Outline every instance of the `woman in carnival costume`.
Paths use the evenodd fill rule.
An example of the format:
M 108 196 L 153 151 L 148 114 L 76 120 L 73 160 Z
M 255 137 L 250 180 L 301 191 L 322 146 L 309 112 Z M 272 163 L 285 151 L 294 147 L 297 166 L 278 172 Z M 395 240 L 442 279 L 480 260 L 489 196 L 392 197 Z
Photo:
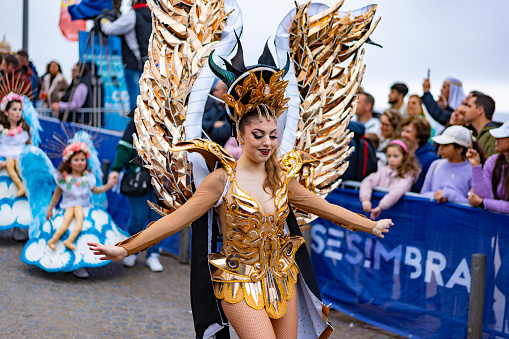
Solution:
M 241 30 L 241 17 L 234 1 L 186 4 L 170 9 L 150 1 L 155 28 L 149 48 L 150 58 L 140 82 L 141 91 L 135 116 L 138 133 L 134 143 L 152 176 L 152 184 L 166 207 L 158 210 L 168 215 L 150 225 L 147 229 L 114 246 L 89 243 L 90 249 L 103 260 L 120 260 L 129 255 L 143 250 L 192 223 L 191 302 L 197 338 L 228 338 L 228 323 L 232 325 L 241 338 L 327 338 L 333 331 L 327 321 L 328 309 L 323 303 L 299 226 L 320 216 L 352 230 L 360 230 L 383 237 L 393 223 L 387 219 L 375 222 L 327 202 L 322 198 L 339 185 L 338 178 L 346 169 L 345 160 L 352 151 L 347 145 L 351 136 L 345 131 L 352 114 L 363 71 L 362 52 L 356 53 L 377 25 L 371 25 L 376 6 L 369 6 L 352 14 L 339 12 L 340 3 L 330 9 L 322 4 L 299 5 L 285 17 L 276 34 L 276 50 L 283 53 L 279 61 L 286 64 L 281 71 L 276 65 L 267 45 L 256 66 L 245 67 L 241 43 L 236 36 Z M 208 92 L 216 75 L 230 88 L 224 97 L 233 134 L 242 145 L 242 154 L 238 162 L 224 149 L 211 141 L 201 139 L 201 117 Z M 213 55 L 225 58 L 236 44 L 237 52 L 231 63 L 225 61 L 226 71 L 216 64 Z M 170 19 L 175 22 L 188 22 L 187 29 L 165 25 Z M 340 69 L 333 66 L 354 55 L 351 65 Z M 207 54 L 209 63 L 199 73 L 197 67 L 205 64 Z M 348 27 L 354 28 L 350 37 Z M 206 18 L 198 13 L 208 13 Z
M 103 241 L 107 243 L 115 243 L 126 238 L 126 233 L 118 228 L 105 210 L 106 197 L 103 193 L 113 187 L 113 181 L 101 186 L 95 185 L 102 180 L 97 152 L 94 147 L 89 134 L 80 130 L 70 141 L 61 153 L 62 162 L 53 176 L 57 186 L 48 207 L 47 220 L 39 229 L 33 231 L 30 238 L 22 252 L 22 259 L 26 264 L 36 265 L 49 272 L 72 272 L 79 277 L 88 277 L 88 273 L 85 268 L 103 266 L 109 262 L 100 262 L 86 250 L 86 242 L 93 241 Z M 60 209 L 56 214 L 53 211 L 61 197 Z M 97 195 L 91 203 L 91 192 Z

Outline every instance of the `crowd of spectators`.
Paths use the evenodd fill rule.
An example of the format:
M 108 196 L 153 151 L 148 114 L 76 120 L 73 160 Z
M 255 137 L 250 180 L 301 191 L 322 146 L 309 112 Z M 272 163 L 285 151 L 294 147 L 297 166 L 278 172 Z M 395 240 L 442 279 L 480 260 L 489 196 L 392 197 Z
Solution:
M 34 106 L 45 109 L 50 109 L 53 116 L 63 121 L 69 121 L 87 124 L 91 122 L 90 114 L 79 112 L 94 107 L 102 107 L 102 103 L 94 102 L 93 91 L 94 82 L 92 78 L 90 63 L 76 63 L 72 69 L 72 80 L 70 85 L 63 74 L 60 64 L 54 60 L 50 61 L 46 67 L 46 72 L 39 77 L 36 67 L 29 59 L 28 51 L 22 50 L 12 54 L 10 50 L 4 50 L 0 55 L 0 85 L 5 86 L 18 93 L 32 98 Z
M 375 112 L 375 98 L 364 90 L 360 91 L 354 115 L 348 127 L 355 134 L 350 144 L 357 150 L 349 157 L 350 164 L 342 179 L 362 181 L 366 179 L 373 185 L 384 185 L 390 189 L 395 183 L 404 181 L 405 185 L 398 185 L 398 197 L 412 176 L 410 191 L 423 194 L 440 203 L 448 201 L 468 202 L 473 206 L 509 213 L 509 151 L 507 146 L 509 135 L 507 126 L 493 120 L 496 105 L 492 97 L 479 91 L 464 92 L 460 79 L 449 77 L 444 80 L 439 97 L 433 98 L 429 79 L 423 79 L 422 94 L 409 94 L 408 86 L 402 82 L 395 83 L 389 88 L 387 108 L 382 114 Z M 72 81 L 68 83 L 58 62 L 54 60 L 48 63 L 45 73 L 40 77 L 27 52 L 23 50 L 14 53 L 0 53 L 0 84 L 17 84 L 20 94 L 29 95 L 43 107 L 51 109 L 54 116 L 64 121 L 90 122 L 88 114 L 76 119 L 73 112 L 96 105 L 92 94 L 94 90 L 90 64 L 77 63 L 72 70 Z M 126 80 L 138 79 L 146 56 L 144 45 L 148 43 L 149 21 L 149 10 L 144 1 L 139 1 L 132 10 L 121 16 L 104 16 L 100 21 L 100 28 L 106 34 L 117 34 L 122 36 Z M 222 98 L 227 89 L 225 84 L 218 80 L 212 87 L 205 109 L 203 120 L 203 136 L 212 140 L 227 148 L 235 157 L 240 155 L 241 147 L 232 136 Z M 394 143 L 405 145 L 402 158 L 415 158 L 419 171 L 408 175 L 403 174 L 393 165 L 390 171 L 388 148 L 397 149 Z M 388 208 L 398 201 L 391 194 L 390 204 L 374 207 L 372 216 L 377 217 L 383 209 Z M 488 195 L 485 187 L 481 190 L 475 181 L 480 180 L 492 180 L 492 189 Z M 130 97 L 135 98 L 139 92 L 136 80 L 129 87 Z M 468 131 L 469 142 L 457 139 L 460 135 L 465 136 Z M 495 203 L 484 203 L 485 199 L 500 200 Z M 131 99 L 131 108 L 136 107 L 136 101 Z M 471 176 L 472 169 L 478 175 Z M 364 199 L 370 195 L 364 193 Z
M 389 208 L 408 191 L 421 194 L 439 203 L 450 202 L 469 203 L 473 206 L 502 213 L 509 213 L 509 121 L 504 124 L 494 121 L 495 101 L 487 94 L 475 90 L 465 95 L 460 80 L 453 78 L 446 78 L 443 83 L 440 96 L 436 99 L 431 95 L 429 78 L 424 80 L 422 88 L 422 95 L 409 95 L 407 102 L 408 87 L 403 83 L 396 83 L 391 86 L 388 97 L 388 109 L 381 114 L 374 112 L 374 97 L 363 90 L 359 95 L 357 108 L 349 128 L 356 131 L 360 130 L 352 122 L 363 124 L 365 130 L 363 138 L 370 138 L 377 149 L 377 169 L 362 176 L 360 196 L 364 211 L 370 214 L 372 218 L 377 218 L 383 210 Z M 371 206 L 371 191 L 374 186 L 388 187 L 389 192 L 376 208 Z M 405 158 L 416 158 L 417 173 L 408 169 L 406 173 L 397 170 Z M 362 159 L 355 155 L 357 149 L 349 159 L 351 167 L 355 168 L 359 166 L 355 161 L 373 161 L 366 157 Z M 343 179 L 354 179 L 348 176 Z

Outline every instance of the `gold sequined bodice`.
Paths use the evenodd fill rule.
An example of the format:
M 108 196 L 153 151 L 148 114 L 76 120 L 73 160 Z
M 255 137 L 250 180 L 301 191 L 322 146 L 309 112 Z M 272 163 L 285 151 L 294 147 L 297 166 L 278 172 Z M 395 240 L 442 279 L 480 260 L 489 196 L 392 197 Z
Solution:
M 288 184 L 294 174 L 294 165 L 283 166 L 282 185 L 276 192 L 274 198 L 274 214 L 262 214 L 259 203 L 239 187 L 235 179 L 235 163 L 231 163 L 224 166 L 229 178 L 230 187 L 228 197 L 223 196 L 220 211 L 224 215 L 220 218 L 223 224 L 223 244 L 221 253 L 213 253 L 209 255 L 209 261 L 215 268 L 212 273 L 212 278 L 215 283 L 216 296 L 229 302 L 233 303 L 245 300 L 252 307 L 258 309 L 265 307 L 269 315 L 273 318 L 280 318 L 286 311 L 286 301 L 293 297 L 294 285 L 297 279 L 298 269 L 295 263 L 295 254 L 297 250 L 304 242 L 302 237 L 289 234 L 285 228 L 286 219 L 289 213 L 288 198 Z

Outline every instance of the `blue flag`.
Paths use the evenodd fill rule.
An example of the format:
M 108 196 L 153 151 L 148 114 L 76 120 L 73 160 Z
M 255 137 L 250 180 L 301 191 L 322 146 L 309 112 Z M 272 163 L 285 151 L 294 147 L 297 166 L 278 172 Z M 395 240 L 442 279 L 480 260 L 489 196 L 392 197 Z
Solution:
M 82 0 L 79 4 L 75 5 L 68 6 L 68 11 L 70 15 L 72 20 L 85 19 L 91 19 L 100 14 L 104 9 L 109 10 L 113 9 L 113 0 Z

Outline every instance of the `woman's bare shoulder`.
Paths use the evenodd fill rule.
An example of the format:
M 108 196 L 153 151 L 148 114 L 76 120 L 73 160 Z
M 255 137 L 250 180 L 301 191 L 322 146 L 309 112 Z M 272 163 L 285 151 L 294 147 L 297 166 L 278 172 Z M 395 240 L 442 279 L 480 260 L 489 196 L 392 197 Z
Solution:
M 223 168 L 218 168 L 209 174 L 206 179 L 208 181 L 215 182 L 213 183 L 218 184 L 222 183 L 223 185 L 226 183 L 227 179 L 227 173 L 225 169 Z

